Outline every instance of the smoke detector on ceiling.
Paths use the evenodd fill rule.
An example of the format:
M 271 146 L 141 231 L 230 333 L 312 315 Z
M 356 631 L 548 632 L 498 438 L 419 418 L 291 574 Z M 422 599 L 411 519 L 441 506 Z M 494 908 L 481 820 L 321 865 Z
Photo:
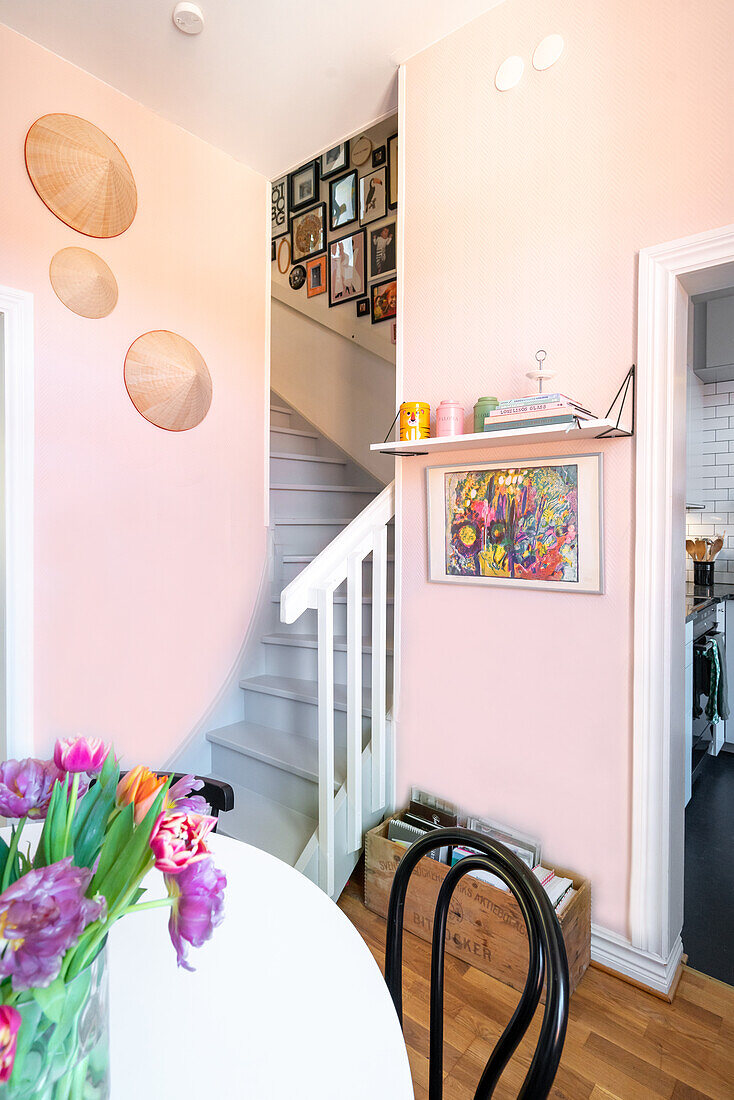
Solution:
M 174 8 L 172 16 L 175 26 L 183 33 L 190 35 L 197 35 L 201 33 L 204 27 L 204 16 L 199 6 L 186 0 L 181 0 Z

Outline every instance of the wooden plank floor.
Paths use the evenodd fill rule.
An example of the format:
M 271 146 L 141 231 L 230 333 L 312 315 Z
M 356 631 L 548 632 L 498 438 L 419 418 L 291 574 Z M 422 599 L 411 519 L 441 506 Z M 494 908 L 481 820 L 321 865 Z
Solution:
M 633 1100 L 644 1098 L 672 1100 L 729 1100 L 734 1097 L 734 989 L 685 967 L 675 1001 L 671 1005 L 593 967 L 589 969 L 571 999 L 571 1011 L 563 1057 L 551 1096 L 560 1100 Z M 447 954 L 445 997 L 444 1100 L 472 1100 L 477 1082 L 491 1050 L 515 1007 L 519 995 L 514 990 Z M 404 1028 L 417 1100 L 428 1100 L 428 1012 L 430 945 L 408 932 L 404 942 Z M 382 970 L 384 961 L 385 920 L 363 907 L 359 877 L 349 884 L 338 903 L 366 941 Z M 541 1018 L 538 1012 L 530 1032 L 506 1070 L 495 1094 L 498 1100 L 516 1098 L 531 1057 Z

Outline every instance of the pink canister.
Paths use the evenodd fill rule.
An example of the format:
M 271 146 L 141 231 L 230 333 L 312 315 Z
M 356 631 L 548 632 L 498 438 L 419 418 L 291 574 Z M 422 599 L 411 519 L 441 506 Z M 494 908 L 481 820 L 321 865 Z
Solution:
M 436 410 L 436 436 L 453 436 L 463 434 L 464 426 L 464 409 L 462 405 L 456 402 L 448 401 L 441 401 Z

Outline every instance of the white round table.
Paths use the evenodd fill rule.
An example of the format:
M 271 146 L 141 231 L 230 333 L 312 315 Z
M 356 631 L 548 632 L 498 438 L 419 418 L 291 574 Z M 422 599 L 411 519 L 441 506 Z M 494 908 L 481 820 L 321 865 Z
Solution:
M 112 1100 L 197 1096 L 205 1100 L 229 1097 L 268 1100 L 413 1100 L 413 1092 L 406 1048 L 392 1002 L 379 969 L 363 939 L 335 904 L 299 872 L 260 850 L 217 834 L 210 838 L 216 865 L 228 875 L 224 919 L 207 944 L 188 953 L 196 973 L 179 970 L 167 930 L 168 909 L 156 909 L 129 915 L 115 925 L 109 938 Z M 161 875 L 152 873 L 146 899 L 164 895 Z

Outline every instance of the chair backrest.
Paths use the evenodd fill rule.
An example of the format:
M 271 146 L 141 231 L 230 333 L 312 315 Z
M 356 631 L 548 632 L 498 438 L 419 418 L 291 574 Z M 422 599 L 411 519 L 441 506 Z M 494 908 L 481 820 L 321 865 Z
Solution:
M 203 797 L 210 805 L 213 817 L 218 818 L 219 814 L 234 809 L 234 792 L 232 786 L 227 782 L 210 777 L 198 775 L 194 777 L 203 782 L 203 787 L 195 792 Z M 187 773 L 172 773 L 171 778 L 172 785 L 182 778 Z M 124 777 L 128 771 L 121 771 L 120 778 Z M 214 825 L 213 831 L 216 832 L 218 826 Z
M 545 977 L 546 983 L 546 1002 L 540 1033 L 533 1058 L 519 1095 L 520 1100 L 541 1100 L 547 1096 L 553 1083 L 562 1053 L 568 1019 L 569 975 L 564 941 L 556 913 L 544 889 L 532 871 L 504 845 L 478 833 L 462 828 L 435 829 L 413 843 L 406 851 L 396 869 L 388 908 L 385 978 L 402 1027 L 402 939 L 405 898 L 411 874 L 420 859 L 439 847 L 461 845 L 472 849 L 478 854 L 464 857 L 447 872 L 438 895 L 434 917 L 431 966 L 429 1076 L 429 1100 L 443 1100 L 443 988 L 446 927 L 451 897 L 458 882 L 467 873 L 477 870 L 489 871 L 501 878 L 515 897 L 525 921 L 529 948 L 529 967 L 524 989 L 514 1013 L 490 1056 L 475 1093 L 475 1100 L 486 1100 L 491 1097 L 503 1071 L 529 1026 L 539 1002 Z

